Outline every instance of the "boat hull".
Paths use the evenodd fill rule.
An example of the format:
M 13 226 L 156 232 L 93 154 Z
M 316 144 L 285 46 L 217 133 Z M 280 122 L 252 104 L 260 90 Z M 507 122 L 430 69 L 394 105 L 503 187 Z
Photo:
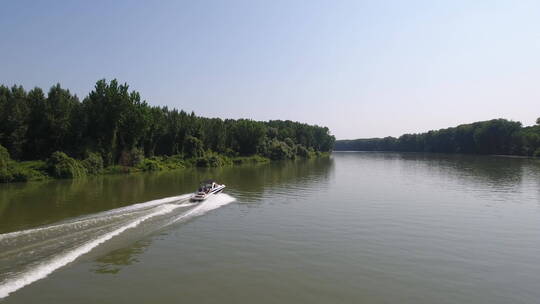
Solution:
M 223 185 L 221 185 L 213 189 L 209 192 L 203 195 L 203 194 L 196 193 L 191 196 L 190 200 L 199 202 L 205 200 L 212 195 L 217 194 L 223 191 L 223 189 L 227 186 Z

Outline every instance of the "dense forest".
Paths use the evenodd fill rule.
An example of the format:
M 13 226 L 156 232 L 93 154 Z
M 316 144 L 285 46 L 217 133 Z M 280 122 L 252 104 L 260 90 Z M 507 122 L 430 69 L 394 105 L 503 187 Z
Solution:
M 540 117 L 535 126 L 522 127 L 522 123 L 503 119 L 497 119 L 460 125 L 455 127 L 415 134 L 405 134 L 398 138 L 392 137 L 349 140 L 338 140 L 335 144 L 335 151 L 387 151 L 420 152 L 458 153 L 471 154 L 492 154 L 503 155 L 540 156 Z
M 50 88 L 46 95 L 41 88 L 34 88 L 27 92 L 22 86 L 0 86 L 0 180 L 8 181 L 29 179 L 23 169 L 38 171 L 56 177 L 73 177 L 99 171 L 107 167 L 137 167 L 145 169 L 158 169 L 164 162 L 168 164 L 189 160 L 198 166 L 216 166 L 250 156 L 257 156 L 261 159 L 293 159 L 297 157 L 308 157 L 332 150 L 335 139 L 326 127 L 315 126 L 297 122 L 276 120 L 263 122 L 246 119 L 233 119 L 207 118 L 175 109 L 164 107 L 151 106 L 142 100 L 138 92 L 129 90 L 128 84 L 120 84 L 116 81 L 99 80 L 89 95 L 81 100 L 58 84 Z M 34 161 L 22 169 L 17 169 L 15 163 Z

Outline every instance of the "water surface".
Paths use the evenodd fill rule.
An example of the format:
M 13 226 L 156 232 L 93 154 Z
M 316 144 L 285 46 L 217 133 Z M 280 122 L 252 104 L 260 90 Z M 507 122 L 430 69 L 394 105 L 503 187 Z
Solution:
M 540 162 L 536 160 L 499 157 L 385 153 L 333 153 L 332 158 L 209 170 L 191 170 L 27 184 L 0 185 L 0 291 L 18 283 L 32 281 L 1 299 L 2 303 L 373 303 L 537 303 L 540 298 L 540 193 Z M 188 203 L 185 195 L 194 189 L 199 181 L 212 176 L 228 185 L 226 193 L 200 205 Z

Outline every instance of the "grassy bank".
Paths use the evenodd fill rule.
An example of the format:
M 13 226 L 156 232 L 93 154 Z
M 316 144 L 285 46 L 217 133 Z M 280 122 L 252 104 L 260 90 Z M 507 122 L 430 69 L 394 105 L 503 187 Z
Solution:
M 82 178 L 87 176 L 107 174 L 125 174 L 139 172 L 174 170 L 195 167 L 218 167 L 261 164 L 277 161 L 282 158 L 271 158 L 255 154 L 250 156 L 228 156 L 209 151 L 197 157 L 185 157 L 184 155 L 158 156 L 148 158 L 132 156 L 121 165 L 116 165 L 104 167 L 103 160 L 99 154 L 93 153 L 88 154 L 86 158 L 81 160 L 73 158 L 62 152 L 54 152 L 47 160 L 29 161 L 16 161 L 11 159 L 8 152 L 4 147 L 0 146 L 0 183 L 18 182 L 39 181 L 53 179 Z M 285 159 L 296 159 L 329 156 L 329 153 L 325 153 L 310 151 L 301 151 L 302 155 L 290 155 Z

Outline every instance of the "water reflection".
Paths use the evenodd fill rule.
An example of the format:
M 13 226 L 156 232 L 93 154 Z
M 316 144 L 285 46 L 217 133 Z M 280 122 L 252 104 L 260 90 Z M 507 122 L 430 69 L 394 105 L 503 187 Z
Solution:
M 146 201 L 161 197 L 171 196 L 187 192 L 186 178 L 189 182 L 189 176 L 181 173 L 175 175 L 153 174 L 142 174 L 92 177 L 84 179 L 51 181 L 42 183 L 14 184 L 0 185 L 0 233 L 15 231 L 57 222 L 62 220 L 84 215 L 126 206 L 134 203 Z
M 201 180 L 212 178 L 222 181 L 228 185 L 227 191 L 240 195 L 243 199 L 252 200 L 260 199 L 264 189 L 283 183 L 298 182 L 313 178 L 322 180 L 328 178 L 329 171 L 332 165 L 332 160 L 328 158 L 318 159 L 280 162 L 257 166 L 249 165 L 228 168 L 192 169 L 153 173 L 91 177 L 86 179 L 72 180 L 61 180 L 38 183 L 16 184 L 6 184 L 0 185 L 0 233 L 9 232 L 52 223 L 66 219 L 121 207 L 158 198 L 192 192 Z
M 345 158 L 363 159 L 369 161 L 399 162 L 400 164 L 408 169 L 425 170 L 425 173 L 436 175 L 445 175 L 460 178 L 464 178 L 468 182 L 500 186 L 501 184 L 505 185 L 514 186 L 522 182 L 523 176 L 533 175 L 537 177 L 540 172 L 540 161 L 535 159 L 499 156 L 467 155 L 445 154 L 413 153 L 373 153 L 368 152 L 364 153 L 334 153 L 334 156 Z
M 202 180 L 212 177 L 228 183 L 228 191 L 240 201 L 245 202 L 253 202 L 261 199 L 265 192 L 280 189 L 294 188 L 299 189 L 321 189 L 328 180 L 333 168 L 333 160 L 329 158 L 307 160 L 300 160 L 292 162 L 278 162 L 266 165 L 252 166 L 243 166 L 231 168 L 219 168 L 187 170 L 188 175 L 192 175 L 189 182 Z M 124 267 L 138 262 L 137 257 L 152 243 L 152 238 L 147 238 L 132 245 L 124 243 L 121 248 L 115 249 L 97 258 L 95 267 L 91 271 L 100 274 L 117 274 Z M 174 178 L 179 174 L 183 175 L 187 172 L 165 172 L 163 174 L 151 177 L 162 179 L 162 184 L 167 179 Z
M 283 189 L 289 187 L 305 188 L 311 183 L 316 184 L 321 187 L 327 182 L 333 171 L 333 159 L 329 158 L 278 162 L 263 166 L 257 167 L 249 166 L 236 168 L 232 170 L 228 169 L 223 171 L 218 175 L 221 180 L 227 181 L 229 189 L 238 199 L 244 202 L 252 202 L 257 201 L 263 198 L 265 192 L 278 188 Z
M 525 199 L 531 198 L 531 193 L 538 192 L 540 179 L 540 160 L 529 158 L 498 156 L 470 155 L 415 153 L 394 153 L 390 152 L 384 153 L 363 152 L 357 153 L 339 153 L 334 153 L 334 157 L 353 163 L 363 163 L 367 169 L 378 168 L 373 172 L 384 172 L 389 182 L 392 178 L 406 180 L 410 187 L 415 187 L 419 184 L 429 183 L 434 187 L 467 193 L 471 195 L 488 196 L 493 201 L 519 202 L 521 198 L 515 194 L 525 195 Z M 492 190 L 485 192 L 485 187 Z M 534 191 L 523 191 L 526 188 Z

